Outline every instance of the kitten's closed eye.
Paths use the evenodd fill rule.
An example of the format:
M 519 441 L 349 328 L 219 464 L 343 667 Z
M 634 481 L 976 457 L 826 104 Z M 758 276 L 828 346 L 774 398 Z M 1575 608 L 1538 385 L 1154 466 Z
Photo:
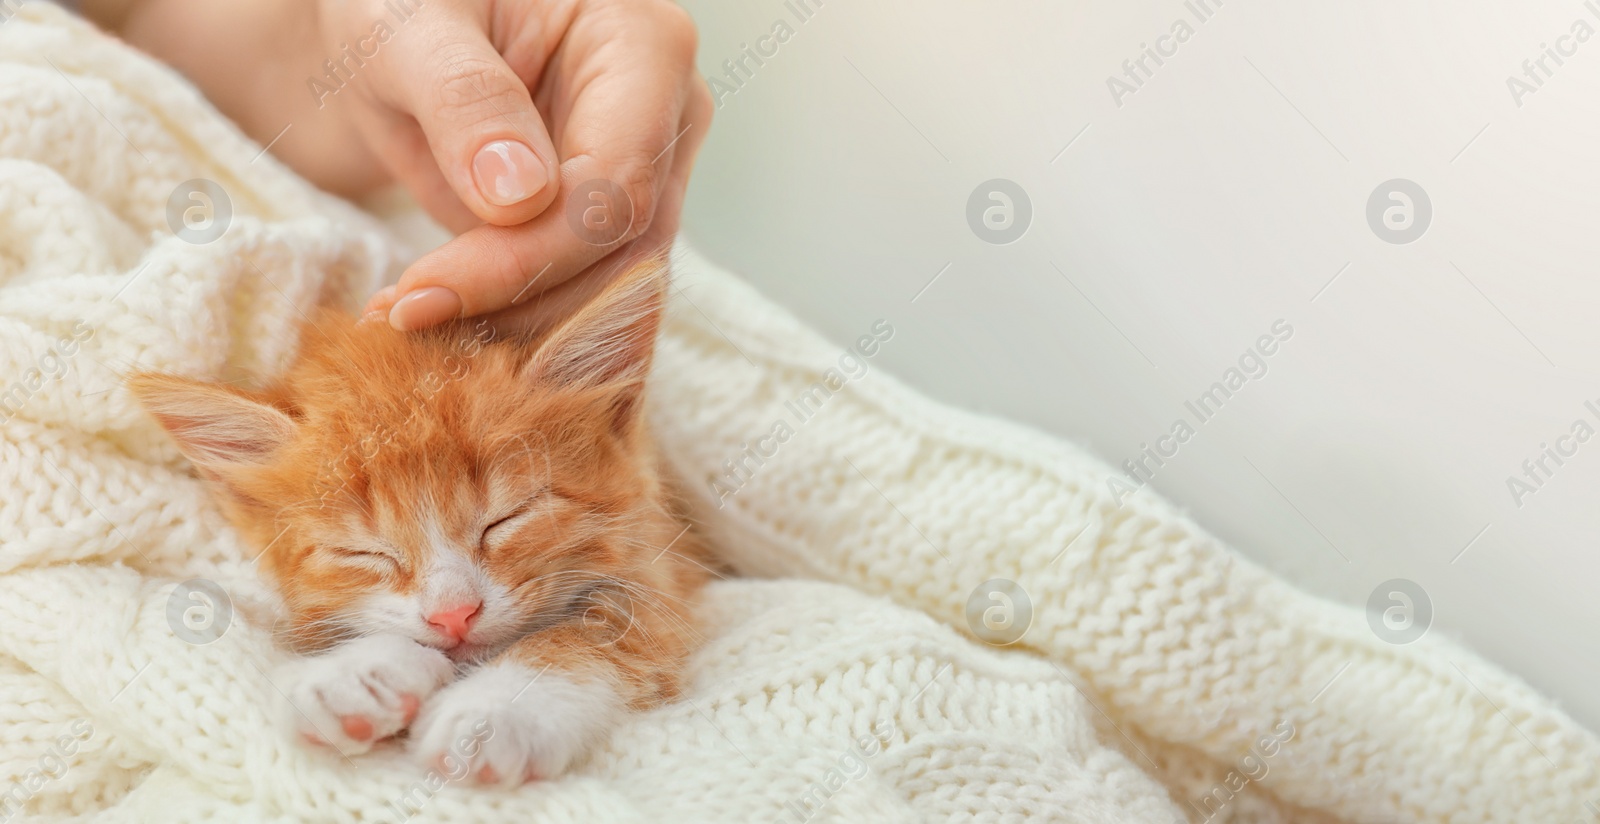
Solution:
M 399 571 L 401 564 L 399 558 L 387 552 L 357 549 L 348 547 L 334 546 L 330 547 L 322 547 L 322 551 L 335 559 L 377 572 L 386 574 Z
M 482 531 L 480 539 L 480 551 L 486 551 L 496 546 L 517 532 L 536 513 L 535 500 L 538 496 L 534 496 L 510 512 L 487 524 Z

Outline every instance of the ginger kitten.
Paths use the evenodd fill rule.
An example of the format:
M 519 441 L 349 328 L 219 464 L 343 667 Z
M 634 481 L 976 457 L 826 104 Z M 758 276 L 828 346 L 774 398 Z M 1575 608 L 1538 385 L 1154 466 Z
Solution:
M 288 722 L 304 739 L 354 755 L 409 728 L 409 748 L 430 768 L 453 754 L 479 782 L 509 784 L 557 776 L 596 743 L 626 710 L 647 708 L 675 696 L 679 668 L 696 636 L 688 613 L 705 576 L 684 523 L 672 513 L 641 412 L 642 393 L 660 320 L 664 272 L 652 262 L 624 275 L 567 321 L 537 338 L 495 340 L 482 320 L 404 334 L 327 309 L 303 329 L 301 351 L 288 371 L 259 393 L 157 373 L 133 376 L 130 389 L 213 487 L 232 521 L 263 553 L 260 563 L 281 597 L 280 635 L 300 656 L 272 678 L 289 699 Z

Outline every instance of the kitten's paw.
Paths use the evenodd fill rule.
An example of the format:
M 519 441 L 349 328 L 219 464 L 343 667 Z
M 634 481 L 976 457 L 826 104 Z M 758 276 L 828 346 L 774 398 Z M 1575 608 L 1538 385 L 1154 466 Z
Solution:
M 365 752 L 379 741 L 397 734 L 412 722 L 421 707 L 453 674 L 453 666 L 443 652 L 399 636 L 382 635 L 359 638 L 317 656 L 301 659 L 286 666 L 273 679 L 288 696 L 287 723 L 302 741 L 331 747 L 348 756 Z
M 479 783 L 509 786 L 559 776 L 612 727 L 624 708 L 616 690 L 605 680 L 578 681 L 553 669 L 539 670 L 512 663 L 486 665 L 447 687 L 425 705 L 413 727 L 411 749 L 426 767 Z

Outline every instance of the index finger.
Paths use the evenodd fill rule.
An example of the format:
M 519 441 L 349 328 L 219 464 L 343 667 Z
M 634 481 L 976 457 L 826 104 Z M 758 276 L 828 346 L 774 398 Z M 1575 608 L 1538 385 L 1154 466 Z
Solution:
M 484 226 L 468 231 L 416 262 L 401 278 L 389 320 L 400 331 L 427 327 L 456 317 L 478 315 L 521 304 L 535 294 L 563 283 L 648 229 L 668 173 L 663 168 L 679 135 L 680 116 L 698 79 L 693 69 L 693 26 L 675 4 L 663 4 L 671 12 L 598 20 L 575 19 L 562 50 L 574 58 L 574 66 L 560 68 L 556 101 L 570 101 L 570 108 L 551 112 L 562 162 L 556 209 L 549 209 L 527 223 L 510 227 Z

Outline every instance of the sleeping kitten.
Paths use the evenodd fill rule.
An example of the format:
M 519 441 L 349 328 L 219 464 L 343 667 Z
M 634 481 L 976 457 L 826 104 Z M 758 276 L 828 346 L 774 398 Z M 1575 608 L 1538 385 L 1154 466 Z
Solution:
M 625 710 L 651 707 L 676 695 L 678 671 L 696 636 L 688 612 L 705 576 L 684 523 L 672 514 L 641 413 L 642 392 L 659 323 L 665 274 L 650 263 L 620 278 L 566 322 L 536 338 L 496 341 L 481 320 L 406 335 L 326 309 L 304 328 L 300 354 L 284 375 L 258 394 L 173 376 L 141 373 L 129 381 L 135 395 L 214 488 L 233 523 L 262 551 L 261 565 L 282 598 L 282 638 L 302 656 L 272 678 L 289 699 L 288 722 L 305 740 L 354 755 L 409 728 L 409 747 L 430 768 L 454 752 L 479 782 L 509 784 L 557 776 L 604 736 Z

